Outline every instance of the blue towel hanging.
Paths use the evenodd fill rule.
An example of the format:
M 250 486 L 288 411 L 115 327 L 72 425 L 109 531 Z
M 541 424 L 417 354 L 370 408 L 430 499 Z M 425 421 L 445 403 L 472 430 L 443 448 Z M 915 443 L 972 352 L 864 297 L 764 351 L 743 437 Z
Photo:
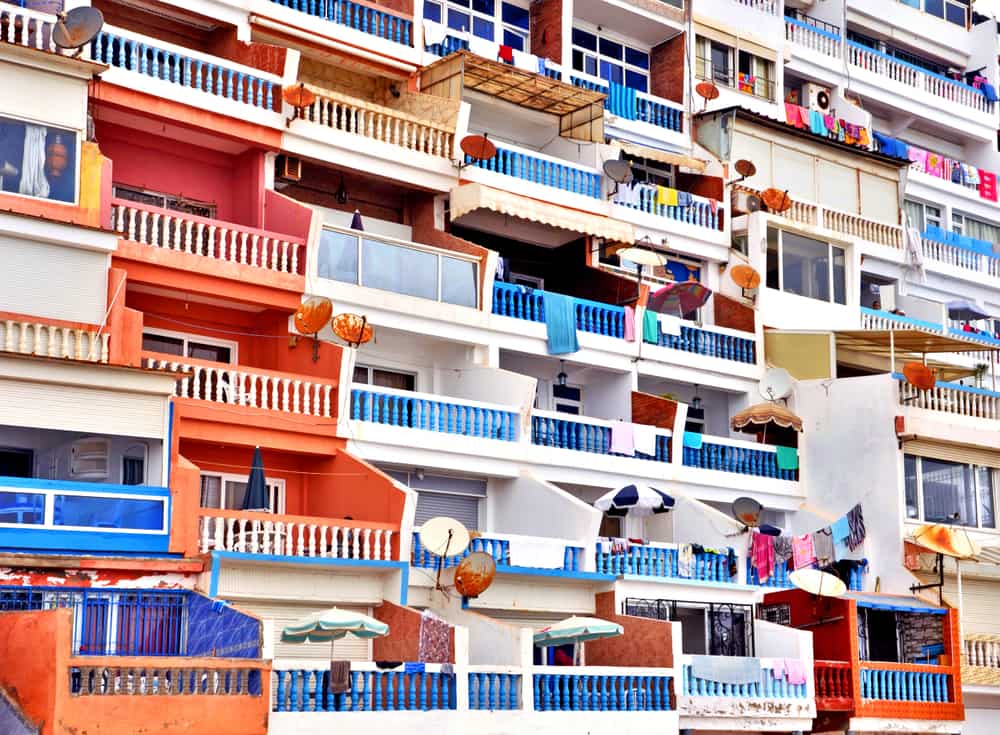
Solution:
M 544 292 L 543 301 L 547 334 L 547 343 L 548 353 L 553 355 L 573 353 L 579 350 L 576 328 L 575 302 L 572 297 L 548 292 Z

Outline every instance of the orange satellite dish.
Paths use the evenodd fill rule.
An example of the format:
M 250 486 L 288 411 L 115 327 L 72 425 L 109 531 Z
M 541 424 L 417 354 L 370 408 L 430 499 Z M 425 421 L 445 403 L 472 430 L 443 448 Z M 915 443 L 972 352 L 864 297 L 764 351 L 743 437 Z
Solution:
M 369 342 L 373 336 L 373 328 L 365 316 L 349 313 L 342 313 L 333 318 L 331 325 L 334 334 L 346 342 L 352 347 L 356 347 L 361 344 Z
M 457 567 L 454 580 L 455 588 L 464 598 L 476 598 L 492 584 L 496 573 L 496 563 L 492 556 L 480 551 L 471 553 L 463 559 Z
M 312 297 L 300 305 L 294 314 L 294 323 L 296 328 L 300 333 L 314 335 L 320 331 L 331 317 L 333 306 L 329 299 L 320 297 Z
M 755 269 L 748 265 L 740 264 L 730 268 L 730 278 L 744 290 L 751 290 L 757 288 L 761 282 L 761 276 Z
M 492 159 L 496 154 L 497 150 L 495 145 L 484 135 L 468 135 L 461 140 L 460 145 L 463 152 L 472 159 L 476 161 Z
M 928 524 L 917 529 L 913 536 L 913 542 L 925 549 L 937 553 L 959 559 L 965 559 L 973 557 L 979 552 L 965 529 L 955 528 L 941 524 Z
M 714 83 L 707 81 L 702 81 L 697 84 L 695 88 L 696 93 L 707 101 L 710 101 L 716 99 L 720 96 L 720 92 Z
M 316 98 L 316 94 L 311 90 L 301 84 L 282 87 L 282 99 L 292 107 L 299 108 L 307 107 L 315 102 Z
M 770 211 L 778 213 L 786 211 L 790 208 L 792 203 L 786 191 L 774 188 L 767 188 L 761 194 L 761 199 Z
M 919 362 L 909 362 L 903 365 L 903 375 L 908 383 L 919 390 L 929 390 L 935 387 L 936 383 L 936 376 L 934 370 Z

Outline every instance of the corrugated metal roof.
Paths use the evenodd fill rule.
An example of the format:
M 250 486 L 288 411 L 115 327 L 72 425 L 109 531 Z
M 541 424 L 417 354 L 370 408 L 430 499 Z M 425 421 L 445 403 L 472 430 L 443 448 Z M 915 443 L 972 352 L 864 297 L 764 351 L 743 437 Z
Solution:
M 909 596 L 852 592 L 844 594 L 844 599 L 854 599 L 858 606 L 871 609 L 888 610 L 900 612 L 934 614 L 944 615 L 948 612 L 948 608 L 934 605 L 918 598 Z

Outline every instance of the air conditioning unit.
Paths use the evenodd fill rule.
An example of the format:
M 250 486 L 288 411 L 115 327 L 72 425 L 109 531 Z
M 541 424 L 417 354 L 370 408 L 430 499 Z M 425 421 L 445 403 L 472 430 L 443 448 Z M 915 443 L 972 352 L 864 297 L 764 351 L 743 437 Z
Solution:
M 743 190 L 738 190 L 733 193 L 732 200 L 732 205 L 733 215 L 746 214 L 759 211 L 762 207 L 762 202 L 759 196 L 751 192 Z
M 70 448 L 70 476 L 75 479 L 94 480 L 106 480 L 109 475 L 110 440 L 100 438 L 87 438 L 73 442 Z
M 301 159 L 292 156 L 280 155 L 276 159 L 276 174 L 279 179 L 296 182 L 300 180 L 302 176 L 302 168 Z
M 813 83 L 806 83 L 802 85 L 799 104 L 811 110 L 816 110 L 826 113 L 832 113 L 833 106 L 832 105 L 833 100 L 830 88 Z

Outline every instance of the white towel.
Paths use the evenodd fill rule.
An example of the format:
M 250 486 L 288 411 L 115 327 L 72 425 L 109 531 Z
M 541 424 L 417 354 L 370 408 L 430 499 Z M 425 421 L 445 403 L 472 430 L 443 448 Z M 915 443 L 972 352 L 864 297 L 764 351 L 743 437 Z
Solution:
M 566 543 L 544 538 L 535 538 L 524 536 L 519 536 L 510 540 L 509 555 L 510 566 L 519 567 L 529 567 L 545 569 L 562 569 L 564 563 Z
M 483 39 L 470 33 L 469 42 L 469 50 L 475 54 L 493 61 L 497 60 L 499 53 L 499 43 Z
M 26 123 L 21 172 L 21 178 L 19 186 L 19 193 L 39 197 L 48 197 L 50 190 L 50 186 L 45 174 L 45 143 L 47 132 L 46 127 Z
M 681 336 L 682 332 L 681 330 L 682 320 L 673 316 L 665 314 L 658 314 L 658 317 L 662 333 L 671 336 Z
M 538 72 L 538 58 L 533 54 L 514 49 L 513 52 L 513 62 L 514 66 L 520 69 L 536 73 Z
M 633 424 L 633 431 L 635 450 L 637 454 L 639 453 L 650 456 L 656 456 L 657 432 L 656 427 L 640 424 Z
M 919 282 L 926 282 L 926 274 L 922 246 L 922 239 L 920 233 L 916 228 L 911 226 L 906 229 L 906 267 L 912 270 L 915 274 Z
M 428 20 L 424 20 L 423 25 L 424 41 L 424 45 L 428 46 L 440 44 L 444 42 L 448 34 L 448 28 L 445 26 L 436 22 Z

